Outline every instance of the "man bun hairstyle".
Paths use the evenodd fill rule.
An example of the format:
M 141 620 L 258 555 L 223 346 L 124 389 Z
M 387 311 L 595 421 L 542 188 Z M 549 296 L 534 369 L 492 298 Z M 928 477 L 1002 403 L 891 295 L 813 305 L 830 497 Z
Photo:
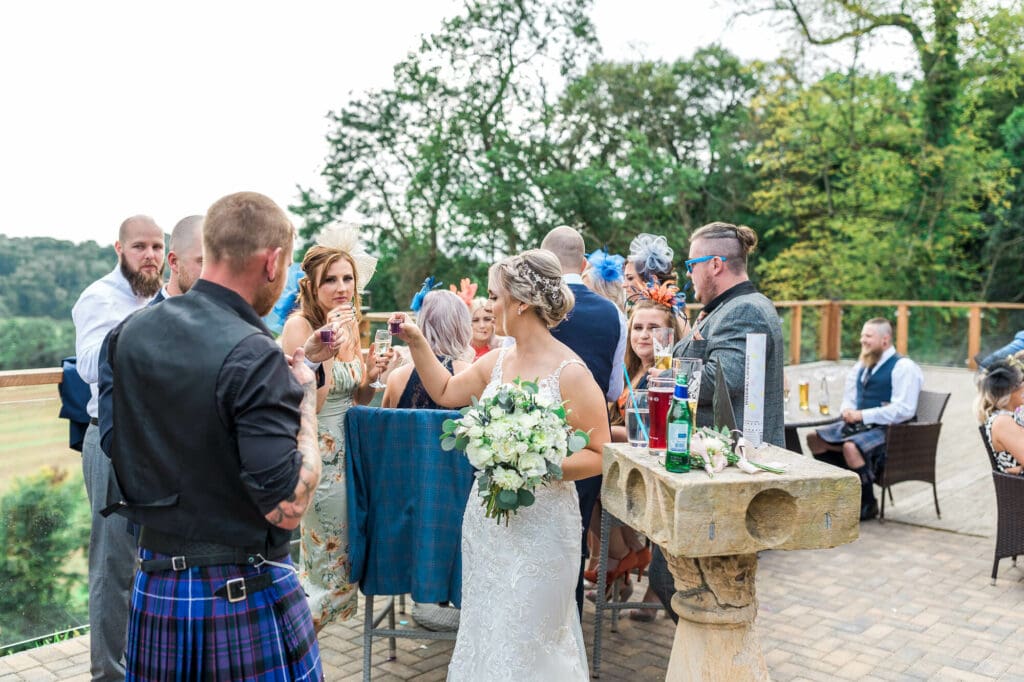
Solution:
M 748 255 L 754 251 L 758 243 L 757 233 L 750 227 L 743 225 L 738 226 L 725 222 L 717 221 L 705 225 L 693 232 L 690 238 L 691 243 L 697 240 L 715 240 L 716 244 L 711 247 L 711 252 L 707 255 L 717 255 L 727 257 L 726 267 L 735 273 L 746 272 Z
M 561 266 L 556 256 L 549 251 L 541 249 L 533 249 L 516 256 L 508 257 L 491 267 L 495 277 L 502 289 L 511 299 L 529 305 L 549 328 L 557 326 L 574 306 L 574 296 L 562 278 Z M 517 314 L 506 309 L 505 316 Z

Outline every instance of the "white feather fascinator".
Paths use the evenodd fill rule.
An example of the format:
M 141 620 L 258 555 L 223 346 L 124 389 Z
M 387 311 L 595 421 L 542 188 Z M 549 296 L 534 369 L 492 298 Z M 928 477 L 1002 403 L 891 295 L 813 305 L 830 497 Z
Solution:
M 351 256 L 355 263 L 356 269 L 356 277 L 359 293 L 363 293 L 377 266 L 378 259 L 368 254 L 360 242 L 359 235 L 359 227 L 353 223 L 338 222 L 325 227 L 317 236 L 315 241 L 318 245 L 346 252 Z

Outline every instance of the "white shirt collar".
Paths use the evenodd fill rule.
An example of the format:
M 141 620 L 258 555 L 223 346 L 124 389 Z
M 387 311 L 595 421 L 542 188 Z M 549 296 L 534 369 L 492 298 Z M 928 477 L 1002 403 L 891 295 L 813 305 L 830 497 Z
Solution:
M 562 274 L 563 281 L 567 284 L 584 284 L 581 275 L 576 273 Z

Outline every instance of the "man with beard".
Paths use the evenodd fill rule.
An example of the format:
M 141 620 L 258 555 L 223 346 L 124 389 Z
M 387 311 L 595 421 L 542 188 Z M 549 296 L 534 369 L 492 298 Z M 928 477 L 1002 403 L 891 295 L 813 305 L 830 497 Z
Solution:
M 291 260 L 294 230 L 283 211 L 264 195 L 245 192 L 224 197 L 211 206 L 203 221 L 203 270 L 189 292 L 137 312 L 112 331 L 108 339 L 108 359 L 113 375 L 113 430 L 109 451 L 123 494 L 112 507 L 139 526 L 139 568 L 131 598 L 126 667 L 131 679 L 323 680 L 323 673 L 309 607 L 289 556 L 290 532 L 298 526 L 319 482 L 322 461 L 317 442 L 316 379 L 303 359 L 307 349 L 313 362 L 330 358 L 337 349 L 320 341 L 319 329 L 288 359 L 261 320 L 280 296 Z
M 99 357 L 101 346 L 107 333 L 131 313 L 147 304 L 161 287 L 164 261 L 164 234 L 149 216 L 133 216 L 121 224 L 115 247 L 119 262 L 114 270 L 85 289 L 72 309 L 72 316 L 76 331 L 77 369 L 83 380 L 90 385 L 91 395 L 87 408 L 91 420 L 83 441 L 83 474 L 92 512 L 92 522 L 88 560 L 91 673 L 94 680 L 124 680 L 123 658 L 125 647 L 129 587 L 134 570 L 134 540 L 123 517 L 103 518 L 99 513 L 113 489 L 109 461 L 100 450 L 98 423 L 98 399 Z
M 171 273 L 167 283 L 154 299 L 153 304 L 175 295 L 185 294 L 200 275 L 203 263 L 202 238 L 203 216 L 193 215 L 181 219 L 172 230 L 167 256 L 167 263 Z
M 718 367 L 722 368 L 737 426 L 742 428 L 744 421 L 747 334 L 756 333 L 765 335 L 765 355 L 763 441 L 780 446 L 784 445 L 784 414 L 782 396 L 784 359 L 781 323 L 772 301 L 759 292 L 747 274 L 748 256 L 756 247 L 759 238 L 752 228 L 714 221 L 694 231 L 690 237 L 689 258 L 685 263 L 686 272 L 694 286 L 695 296 L 704 306 L 688 335 L 674 347 L 674 356 L 697 358 L 703 360 L 703 372 L 695 421 L 698 426 L 714 426 L 713 398 Z M 675 587 L 662 552 L 655 546 L 649 572 L 650 585 L 674 619 L 678 619 L 670 606 Z
M 914 418 L 923 381 L 921 369 L 911 360 L 898 354 L 892 344 L 892 325 L 885 318 L 873 318 L 865 323 L 862 330 L 860 358 L 847 376 L 841 410 L 842 420 L 809 434 L 807 440 L 810 451 L 817 458 L 852 470 L 859 475 L 862 482 L 861 521 L 878 516 L 878 506 L 872 489 L 876 473 L 884 465 L 887 424 L 906 422 Z

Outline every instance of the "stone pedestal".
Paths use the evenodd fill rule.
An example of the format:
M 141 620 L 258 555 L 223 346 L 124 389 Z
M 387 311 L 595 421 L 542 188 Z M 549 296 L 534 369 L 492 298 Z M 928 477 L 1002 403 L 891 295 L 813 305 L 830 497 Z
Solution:
M 755 581 L 759 550 L 828 548 L 853 541 L 858 537 L 860 486 L 857 475 L 771 445 L 762 453 L 761 460 L 785 464 L 787 471 L 781 475 L 766 472 L 750 475 L 730 466 L 710 479 L 702 469 L 679 475 L 666 472 L 662 460 L 645 450 L 617 443 L 605 446 L 601 503 L 614 516 L 650 537 L 664 552 L 677 589 L 671 604 L 680 618 L 665 680 L 768 680 L 768 672 L 754 626 L 757 609 Z

